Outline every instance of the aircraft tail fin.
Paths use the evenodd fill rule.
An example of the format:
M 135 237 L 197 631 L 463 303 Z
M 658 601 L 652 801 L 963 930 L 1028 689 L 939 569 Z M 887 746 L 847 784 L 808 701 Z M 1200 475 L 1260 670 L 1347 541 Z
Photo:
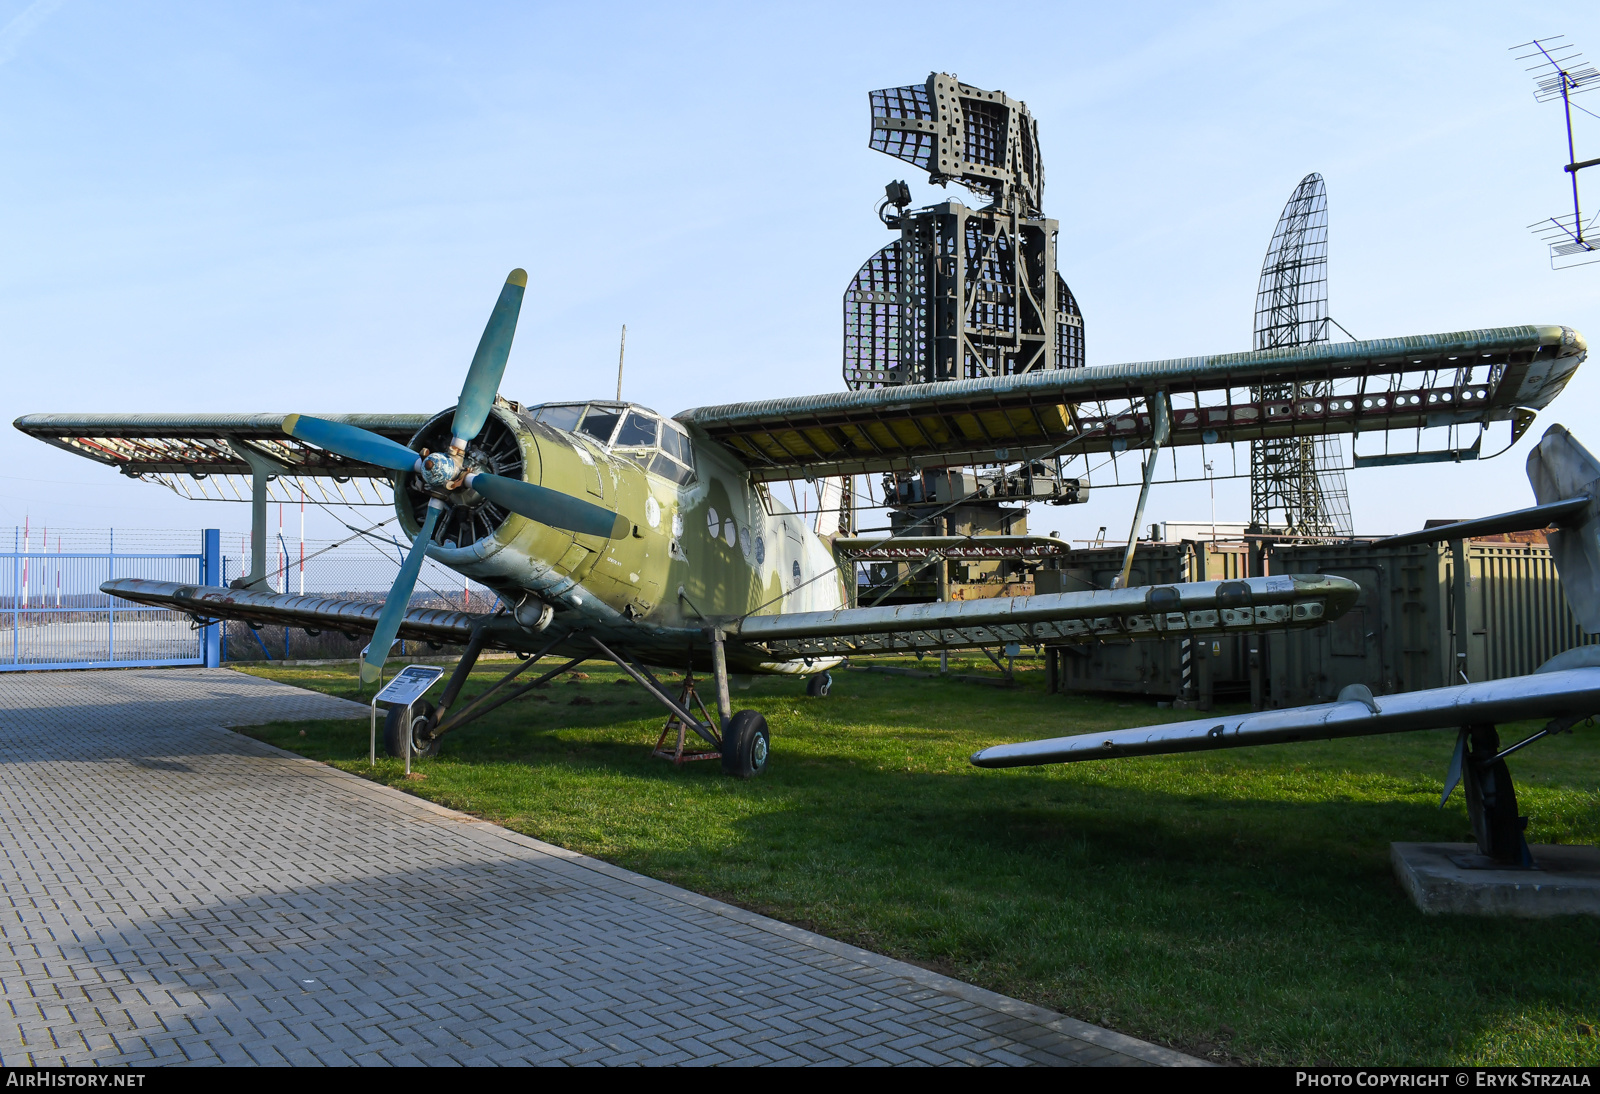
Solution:
M 1589 503 L 1548 536 L 1553 561 L 1559 573 L 1565 596 L 1585 633 L 1600 634 L 1600 461 L 1577 441 L 1562 425 L 1551 425 L 1527 459 L 1527 473 L 1535 495 L 1540 505 L 1586 496 Z

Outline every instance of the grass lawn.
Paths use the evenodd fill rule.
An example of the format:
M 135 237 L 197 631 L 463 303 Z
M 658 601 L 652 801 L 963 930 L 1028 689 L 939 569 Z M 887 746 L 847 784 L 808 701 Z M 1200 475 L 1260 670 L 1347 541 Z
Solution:
M 424 779 L 404 781 L 399 760 L 368 768 L 366 722 L 280 723 L 244 732 L 545 840 L 1095 1023 L 1212 1058 L 1265 1063 L 1600 1064 L 1600 919 L 1504 921 L 1421 916 L 1399 890 L 1389 867 L 1390 841 L 1471 839 L 1461 793 L 1437 808 L 1454 734 L 1437 732 L 1005 771 L 972 769 L 965 758 L 981 745 L 1184 718 L 1143 700 L 1048 696 L 1036 668 L 1017 689 L 836 670 L 832 697 L 808 700 L 799 681 L 758 679 L 734 704 L 763 711 L 774 733 L 769 773 L 746 783 L 725 778 L 714 761 L 677 768 L 648 756 L 664 715 L 642 690 L 615 671 L 592 667 L 586 680 L 562 680 L 447 737 L 440 757 L 419 763 Z M 1534 745 L 1509 760 L 1532 842 L 1600 842 L 1600 759 L 1593 727 Z M 248 670 L 289 683 L 355 699 L 354 665 Z M 509 667 L 502 661 L 473 676 L 468 696 Z

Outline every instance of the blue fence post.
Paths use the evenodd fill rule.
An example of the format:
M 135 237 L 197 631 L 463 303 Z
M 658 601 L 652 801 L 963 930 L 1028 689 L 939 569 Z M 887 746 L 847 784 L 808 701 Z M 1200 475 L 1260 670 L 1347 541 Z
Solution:
M 112 663 L 115 659 L 115 626 L 114 617 L 115 607 L 114 602 L 116 597 L 108 596 L 107 601 L 108 633 L 107 661 Z M 115 570 L 114 528 L 109 530 L 108 537 L 108 581 L 116 578 Z
M 20 663 L 20 598 L 18 591 L 21 570 L 20 549 L 20 539 L 17 529 L 14 528 L 13 573 L 12 591 L 13 595 L 13 656 L 12 661 L 14 665 Z
M 226 621 L 217 624 L 220 637 L 220 661 L 227 661 L 227 638 Z M 228 559 L 224 556 L 221 561 L 221 587 L 228 587 Z
M 220 529 L 203 529 L 202 570 L 201 577 L 203 585 L 214 586 L 222 584 L 220 542 Z M 202 647 L 202 662 L 205 667 L 221 667 L 221 624 L 213 623 L 203 627 L 201 639 Z

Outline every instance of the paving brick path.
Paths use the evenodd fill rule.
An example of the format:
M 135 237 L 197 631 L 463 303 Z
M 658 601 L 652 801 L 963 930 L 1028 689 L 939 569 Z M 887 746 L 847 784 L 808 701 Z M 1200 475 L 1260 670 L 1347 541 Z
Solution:
M 0 1058 L 5 1064 L 294 1063 L 911 1063 L 1184 1064 L 1198 1061 L 795 928 L 472 819 L 218 728 L 266 721 L 366 715 L 358 705 L 220 669 L 0 673 L 0 994 Z

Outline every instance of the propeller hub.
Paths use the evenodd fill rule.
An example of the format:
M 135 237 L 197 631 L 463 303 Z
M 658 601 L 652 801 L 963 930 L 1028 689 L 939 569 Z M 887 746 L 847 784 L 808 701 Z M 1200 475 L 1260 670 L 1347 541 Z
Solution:
M 425 485 L 431 490 L 446 490 L 458 475 L 458 465 L 451 455 L 443 452 L 435 452 L 423 458 L 422 463 L 421 476 Z

